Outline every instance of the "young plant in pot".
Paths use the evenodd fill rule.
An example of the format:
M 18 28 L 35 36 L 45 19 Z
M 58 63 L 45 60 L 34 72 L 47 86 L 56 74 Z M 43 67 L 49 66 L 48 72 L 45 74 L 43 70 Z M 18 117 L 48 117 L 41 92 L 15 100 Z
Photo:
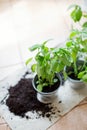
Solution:
M 71 66 L 67 67 L 66 68 L 65 70 L 68 76 L 68 77 L 71 87 L 76 89 L 83 88 L 85 85 L 86 87 L 87 77 L 87 36 L 85 39 L 84 36 L 83 28 L 81 31 L 77 30 L 73 30 L 70 34 L 69 40 L 66 42 L 66 46 L 69 52 L 70 52 L 70 57 L 71 55 L 72 62 Z M 86 33 L 85 36 L 87 35 Z
M 57 94 L 58 90 L 58 89 L 61 85 L 61 77 L 59 73 L 60 72 L 63 70 L 65 65 L 69 65 L 70 60 L 69 56 L 70 56 L 69 52 L 64 48 L 50 48 L 46 45 L 49 40 L 46 41 L 41 44 L 36 44 L 28 49 L 31 51 L 35 51 L 36 50 L 37 52 L 34 58 L 35 59 L 35 63 L 31 66 L 32 71 L 36 73 L 36 74 L 33 80 L 32 81 L 33 86 L 34 88 L 37 92 L 37 99 L 41 102 L 46 103 L 50 103 L 56 99 L 57 99 L 58 93 Z M 28 65 L 31 60 L 31 58 L 26 61 L 26 65 L 27 63 Z
M 70 15 L 72 19 L 75 23 L 79 23 L 80 27 L 79 29 L 73 29 L 70 34 L 68 41 L 66 42 L 66 46 L 69 51 L 70 51 L 72 62 L 71 66 L 67 67 L 66 68 L 65 70 L 68 76 L 69 81 L 72 87 L 77 89 L 82 88 L 85 86 L 86 86 L 87 78 L 87 24 L 86 20 L 85 22 L 81 24 L 81 19 L 84 18 L 86 19 L 87 17 L 87 13 L 82 11 L 81 7 L 78 5 L 72 5 L 68 8 L 70 9 L 73 8 L 73 9 Z

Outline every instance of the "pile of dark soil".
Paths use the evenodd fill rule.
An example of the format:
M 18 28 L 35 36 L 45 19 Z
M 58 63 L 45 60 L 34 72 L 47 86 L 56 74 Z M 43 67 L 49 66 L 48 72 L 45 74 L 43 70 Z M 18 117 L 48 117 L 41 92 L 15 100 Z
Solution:
M 6 105 L 8 106 L 10 111 L 14 113 L 14 114 L 19 116 L 29 118 L 27 117 L 26 116 L 26 112 L 30 111 L 34 112 L 34 111 L 38 113 L 40 112 L 42 113 L 38 116 L 46 117 L 50 117 L 52 113 L 53 114 L 54 113 L 55 115 L 55 112 L 53 112 L 53 107 L 49 104 L 44 104 L 38 101 L 36 97 L 36 91 L 33 89 L 32 84 L 32 80 L 30 79 L 22 78 L 15 86 L 11 86 L 9 90 L 8 89 L 9 93 L 9 96 L 6 101 Z

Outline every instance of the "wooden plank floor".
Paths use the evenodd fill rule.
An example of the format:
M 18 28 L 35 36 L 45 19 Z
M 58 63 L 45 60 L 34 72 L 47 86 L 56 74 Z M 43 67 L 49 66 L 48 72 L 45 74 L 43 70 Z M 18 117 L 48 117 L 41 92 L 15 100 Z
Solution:
M 0 117 L 0 130 L 12 130 L 10 128 L 6 122 L 3 118 L 4 117 Z
M 77 106 L 73 109 L 67 114 L 64 116 L 52 126 L 48 129 L 46 130 L 87 130 L 87 98 L 83 101 Z

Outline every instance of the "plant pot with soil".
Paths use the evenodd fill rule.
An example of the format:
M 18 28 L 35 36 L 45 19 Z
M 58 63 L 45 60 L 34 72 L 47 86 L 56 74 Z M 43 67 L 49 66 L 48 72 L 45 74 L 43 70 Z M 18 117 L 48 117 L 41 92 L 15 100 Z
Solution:
M 70 34 L 68 41 L 66 42 L 66 46 L 68 50 L 70 53 L 71 58 L 72 60 L 72 64 L 68 67 L 65 68 L 66 73 L 68 77 L 68 79 L 70 83 L 71 87 L 76 88 L 76 89 L 83 88 L 85 85 L 86 87 L 87 77 L 87 32 L 86 34 L 84 30 L 85 29 L 80 30 L 76 30 L 74 29 Z M 84 36 L 85 33 L 85 37 Z
M 65 68 L 65 70 L 67 74 L 69 83 L 72 88 L 76 89 L 80 89 L 85 87 L 86 85 L 86 83 L 81 79 L 84 78 L 80 76 L 82 72 L 83 72 L 85 68 L 84 67 L 84 61 L 80 60 L 79 59 L 76 63 L 77 71 L 77 73 L 74 72 L 74 65 L 73 64 L 70 66 Z
M 69 81 L 71 86 L 72 87 L 77 89 L 82 88 L 85 86 L 86 86 L 87 78 L 87 23 L 86 21 L 87 17 L 87 13 L 82 11 L 81 7 L 78 5 L 72 5 L 68 8 L 71 9 L 71 8 L 73 9 L 70 14 L 71 17 L 74 23 L 76 23 L 80 25 L 78 30 L 77 28 L 75 29 L 72 25 L 72 30 L 70 34 L 67 43 L 66 41 L 66 46 L 68 50 L 70 53 L 72 61 L 72 63 L 69 67 L 65 67 L 65 70 Z M 82 22 L 82 19 L 85 19 L 85 22 Z
M 47 87 L 43 87 L 43 89 L 44 90 L 40 91 L 37 89 L 38 83 L 37 84 L 38 78 L 38 76 L 36 75 L 32 82 L 33 86 L 37 93 L 37 98 L 40 102 L 47 103 L 53 102 L 56 98 L 57 100 L 58 92 L 57 94 L 58 90 L 59 86 L 60 87 L 62 80 L 61 82 L 61 78 L 59 74 L 55 74 L 55 78 L 53 79 L 59 80 L 57 82 L 50 86 L 50 85 Z M 43 84 L 44 84 L 44 83 L 43 82 Z
M 57 91 L 58 93 L 58 89 L 61 85 L 61 77 L 59 73 L 60 72 L 64 69 L 65 65 L 67 65 L 67 67 L 70 63 L 70 55 L 68 51 L 67 52 L 66 48 L 51 48 L 46 45 L 49 40 L 47 41 L 46 41 L 41 44 L 36 44 L 28 49 L 31 51 L 35 51 L 36 50 L 37 52 L 34 58 L 35 60 L 35 62 L 31 67 L 32 72 L 35 72 L 36 74 L 36 75 L 32 81 L 33 86 L 34 88 L 37 92 L 37 99 L 41 102 L 46 103 L 50 103 L 56 99 L 57 99 L 58 96 Z M 29 58 L 26 62 L 26 64 L 30 64 L 29 63 L 32 59 L 33 58 Z

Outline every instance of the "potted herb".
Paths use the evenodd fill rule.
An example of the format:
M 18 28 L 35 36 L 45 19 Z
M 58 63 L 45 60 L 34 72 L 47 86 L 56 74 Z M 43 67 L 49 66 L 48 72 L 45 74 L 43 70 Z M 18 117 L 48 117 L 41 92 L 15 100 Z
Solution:
M 68 76 L 68 78 L 70 82 L 72 87 L 75 88 L 83 88 L 84 85 L 85 87 L 85 82 L 87 82 L 87 34 L 85 30 L 86 29 L 81 29 L 83 30 L 78 31 L 80 30 L 73 30 L 70 34 L 68 41 L 66 42 L 66 46 L 69 52 L 70 52 L 70 57 L 71 55 L 72 62 L 71 66 L 67 67 L 66 68 L 66 72 Z
M 81 7 L 78 5 L 72 5 L 68 8 L 70 9 L 73 8 L 73 9 L 70 15 L 72 19 L 75 23 L 79 23 L 80 24 L 80 28 L 79 29 L 75 29 L 73 28 L 71 32 L 67 42 L 66 41 L 66 46 L 71 55 L 72 62 L 71 66 L 67 67 L 66 68 L 65 70 L 67 74 L 69 82 L 72 87 L 77 89 L 82 88 L 86 85 L 85 82 L 87 82 L 87 24 L 86 20 L 85 22 L 81 24 L 81 19 L 83 18 L 87 18 L 87 14 L 86 13 L 82 11 Z
M 37 52 L 34 58 L 36 62 L 37 63 L 34 63 L 31 67 L 32 71 L 36 73 L 36 75 L 33 80 L 33 86 L 34 88 L 37 92 L 37 96 L 38 100 L 44 103 L 48 103 L 53 101 L 53 100 L 57 98 L 57 93 L 58 89 L 60 86 L 62 81 L 61 80 L 61 76 L 60 78 L 59 72 L 60 72 L 64 69 L 65 65 L 69 65 L 70 63 L 70 55 L 66 48 L 50 48 L 46 45 L 49 40 L 47 41 L 46 41 L 41 44 L 36 44 L 30 48 L 29 49 L 30 51 L 34 51 L 36 50 Z M 33 58 L 29 58 L 26 62 L 27 65 L 31 60 Z
M 83 60 L 77 60 L 76 64 L 77 72 L 76 74 L 74 71 L 75 67 L 74 69 L 74 65 L 72 62 L 71 66 L 65 68 L 67 69 L 65 70 L 67 74 L 69 83 L 71 87 L 75 89 L 79 89 L 85 87 L 86 83 L 84 82 L 87 82 L 87 68 L 85 68 L 85 65 Z

